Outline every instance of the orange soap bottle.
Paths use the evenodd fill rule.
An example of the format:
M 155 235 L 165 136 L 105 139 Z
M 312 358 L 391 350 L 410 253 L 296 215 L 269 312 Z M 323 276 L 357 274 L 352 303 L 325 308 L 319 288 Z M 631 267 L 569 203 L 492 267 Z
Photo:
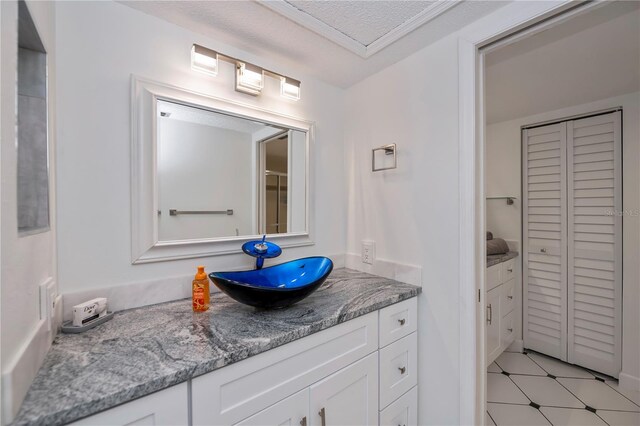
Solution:
M 210 303 L 209 278 L 204 270 L 204 266 L 198 266 L 198 271 L 192 284 L 193 312 L 203 312 L 209 309 Z

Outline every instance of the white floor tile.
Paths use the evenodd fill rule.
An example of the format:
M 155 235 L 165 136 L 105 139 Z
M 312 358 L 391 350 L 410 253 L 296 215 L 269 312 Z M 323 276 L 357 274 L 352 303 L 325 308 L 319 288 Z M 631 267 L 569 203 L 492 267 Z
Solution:
M 549 425 L 549 423 L 541 413 L 536 409 L 527 405 L 517 405 L 503 404 L 487 403 L 488 411 L 495 422 L 497 426 L 536 426 Z
M 607 426 L 607 424 L 595 414 L 584 409 L 573 409 L 553 407 L 541 407 L 540 410 L 551 423 L 556 426 Z
M 635 426 L 640 425 L 640 413 L 626 412 L 617 411 L 597 410 L 597 414 L 605 420 L 609 425 L 616 426 Z
M 619 387 L 618 381 L 611 380 L 607 380 L 606 383 L 607 384 L 618 392 L 622 394 L 636 404 L 640 406 L 640 392 L 622 388 Z
M 543 376 L 548 374 L 526 355 L 519 353 L 515 353 L 503 352 L 496 360 L 496 364 L 503 370 L 512 374 L 523 374 Z
M 528 356 L 539 365 L 548 373 L 558 377 L 580 378 L 593 379 L 594 376 L 584 369 L 541 354 L 533 353 L 528 353 Z
M 508 377 L 502 374 L 494 373 L 487 373 L 487 402 L 507 403 L 516 404 L 529 404 L 529 400 Z
M 489 366 L 487 371 L 490 373 L 501 373 L 502 371 L 497 365 L 494 361 L 490 366 Z
M 584 408 L 584 404 L 582 403 L 555 380 L 547 377 L 527 376 L 512 375 L 511 378 L 530 400 L 542 406 L 577 408 Z
M 485 425 L 483 426 L 495 426 L 495 424 L 491 418 L 488 412 L 486 412 L 485 417 Z
M 606 384 L 597 380 L 562 378 L 556 379 L 568 389 L 585 404 L 597 409 L 631 411 L 640 411 L 640 407 L 618 393 Z

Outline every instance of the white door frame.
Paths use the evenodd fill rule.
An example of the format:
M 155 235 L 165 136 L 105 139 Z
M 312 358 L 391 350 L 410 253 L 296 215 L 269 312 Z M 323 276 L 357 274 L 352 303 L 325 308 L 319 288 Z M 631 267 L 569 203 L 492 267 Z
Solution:
M 484 274 L 486 265 L 484 168 L 485 136 L 483 57 L 488 51 L 509 44 L 560 23 L 575 15 L 605 4 L 601 1 L 588 2 L 561 0 L 545 2 L 514 2 L 479 20 L 461 31 L 458 44 L 459 100 L 459 245 L 460 249 L 459 268 L 459 304 L 460 312 L 459 335 L 460 370 L 459 413 L 459 424 L 464 425 L 484 424 L 486 405 L 485 332 L 484 322 L 485 318 L 484 299 L 485 289 Z

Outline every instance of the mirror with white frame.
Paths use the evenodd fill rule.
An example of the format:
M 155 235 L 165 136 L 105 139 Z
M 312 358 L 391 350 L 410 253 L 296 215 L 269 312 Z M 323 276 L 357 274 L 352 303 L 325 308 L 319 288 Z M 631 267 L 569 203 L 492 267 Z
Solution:
M 309 204 L 310 195 L 309 162 L 313 125 L 309 122 L 249 106 L 133 77 L 132 83 L 132 144 L 132 262 L 137 263 L 238 252 L 243 241 L 265 234 L 283 247 L 311 244 Z

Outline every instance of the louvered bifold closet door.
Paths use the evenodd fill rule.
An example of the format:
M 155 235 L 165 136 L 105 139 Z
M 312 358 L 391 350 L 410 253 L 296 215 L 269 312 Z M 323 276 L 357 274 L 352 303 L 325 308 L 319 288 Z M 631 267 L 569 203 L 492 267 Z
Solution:
M 621 300 L 622 218 L 617 214 L 622 208 L 620 111 L 573 121 L 567 123 L 568 226 L 568 361 L 618 378 L 621 365 Z
M 524 246 L 523 264 L 524 276 L 523 300 L 524 308 L 524 346 L 566 361 L 567 353 L 567 302 L 566 298 L 567 262 L 567 240 L 566 165 L 566 123 L 551 125 L 523 130 L 523 209 L 525 213 L 523 230 Z

